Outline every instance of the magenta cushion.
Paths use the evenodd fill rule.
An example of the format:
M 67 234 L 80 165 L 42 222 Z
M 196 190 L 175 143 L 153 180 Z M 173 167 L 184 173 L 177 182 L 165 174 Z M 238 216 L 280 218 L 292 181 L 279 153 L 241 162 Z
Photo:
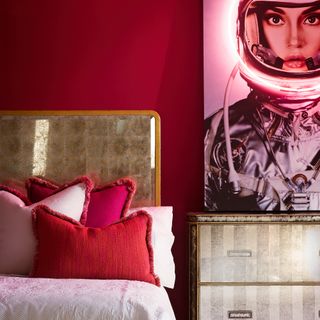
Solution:
M 122 178 L 99 187 L 95 187 L 92 191 L 90 197 L 90 202 L 88 207 L 87 218 L 85 226 L 90 227 L 104 227 L 113 223 L 125 216 L 136 190 L 136 185 L 133 179 L 129 178 Z M 57 190 L 60 186 L 53 182 L 37 177 L 32 177 L 27 180 L 26 185 L 28 196 L 31 202 L 37 202 L 49 196 Z

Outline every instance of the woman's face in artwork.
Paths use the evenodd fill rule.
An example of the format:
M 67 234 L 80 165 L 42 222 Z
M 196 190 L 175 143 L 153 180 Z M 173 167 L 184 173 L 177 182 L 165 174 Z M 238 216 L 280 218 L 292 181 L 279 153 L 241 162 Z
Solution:
M 277 56 L 284 60 L 282 69 L 295 72 L 306 71 L 307 67 L 305 61 L 307 58 L 315 56 L 319 52 L 320 46 L 320 8 L 318 4 L 317 6 L 292 7 L 270 6 L 269 8 L 265 9 L 262 15 L 262 26 L 266 40 L 269 46 Z

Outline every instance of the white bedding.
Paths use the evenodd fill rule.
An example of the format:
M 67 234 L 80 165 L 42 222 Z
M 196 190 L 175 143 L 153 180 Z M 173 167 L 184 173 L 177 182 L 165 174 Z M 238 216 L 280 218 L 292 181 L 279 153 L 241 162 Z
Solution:
M 167 293 L 163 287 L 159 287 L 145 282 L 121 280 L 94 280 L 72 279 L 51 279 L 5 276 L 0 276 L 0 320 L 7 320 L 96 320 L 174 320 L 175 318 Z

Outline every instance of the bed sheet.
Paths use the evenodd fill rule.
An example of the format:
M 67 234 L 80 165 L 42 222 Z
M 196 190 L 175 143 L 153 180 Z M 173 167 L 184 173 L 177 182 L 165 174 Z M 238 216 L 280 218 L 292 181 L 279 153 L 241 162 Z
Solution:
M 36 278 L 21 277 L 0 275 L 0 320 L 41 320 L 45 319 L 56 320 L 119 320 L 174 320 L 175 316 L 166 291 L 163 287 L 159 287 L 145 282 L 122 280 L 99 280 L 77 279 L 58 279 Z

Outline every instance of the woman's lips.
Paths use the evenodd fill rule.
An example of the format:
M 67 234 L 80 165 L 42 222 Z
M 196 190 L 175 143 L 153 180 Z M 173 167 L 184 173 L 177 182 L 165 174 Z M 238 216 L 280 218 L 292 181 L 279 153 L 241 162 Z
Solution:
M 303 68 L 306 66 L 305 62 L 305 58 L 302 56 L 293 56 L 286 58 L 284 61 L 284 66 L 283 64 L 284 69 L 296 69 Z

